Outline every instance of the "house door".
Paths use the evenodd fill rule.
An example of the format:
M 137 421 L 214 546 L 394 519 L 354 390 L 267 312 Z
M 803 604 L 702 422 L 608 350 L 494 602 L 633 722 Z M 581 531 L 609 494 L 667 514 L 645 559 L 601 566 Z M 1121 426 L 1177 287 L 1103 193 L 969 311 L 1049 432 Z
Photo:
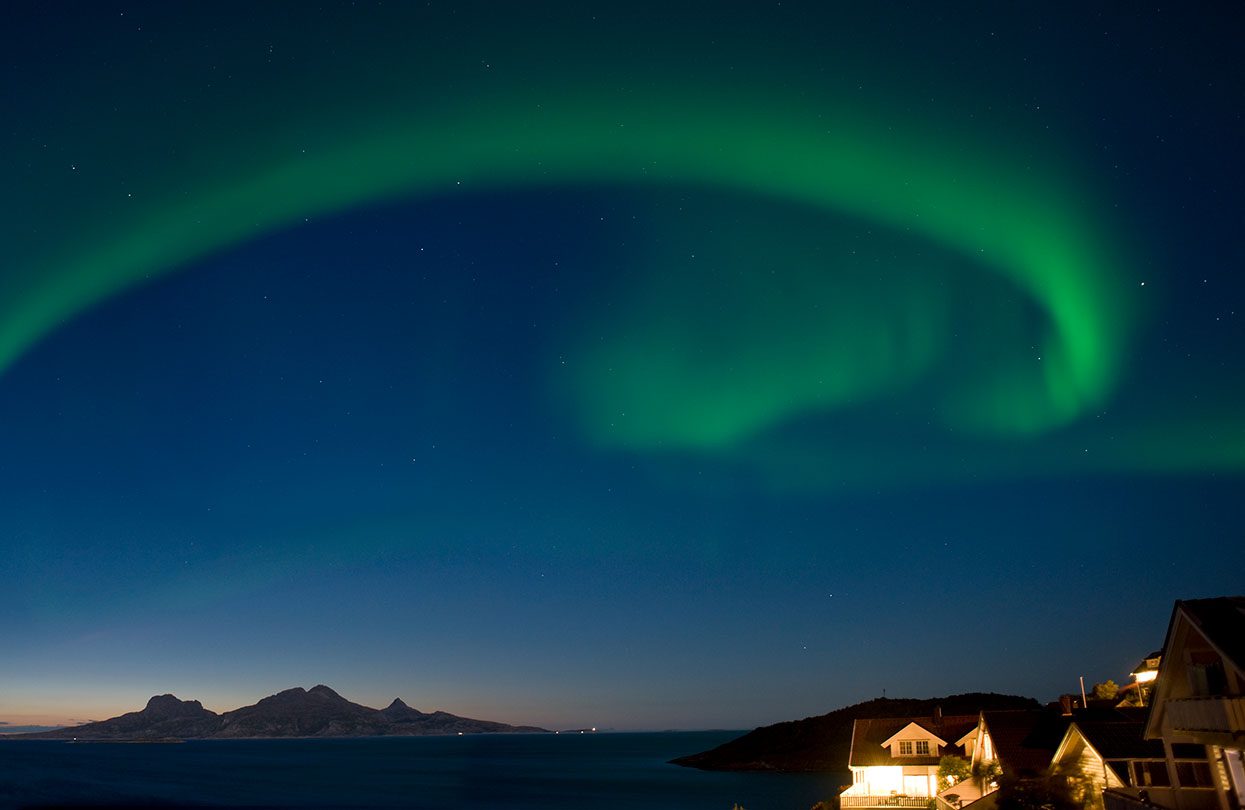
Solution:
M 903 794 L 910 796 L 929 796 L 929 781 L 927 775 L 903 775 Z

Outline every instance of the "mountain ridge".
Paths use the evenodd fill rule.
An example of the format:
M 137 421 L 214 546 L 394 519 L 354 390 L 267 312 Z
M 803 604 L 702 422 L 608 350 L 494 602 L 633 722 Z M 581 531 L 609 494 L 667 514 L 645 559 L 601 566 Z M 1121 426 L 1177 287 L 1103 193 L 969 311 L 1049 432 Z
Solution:
M 49 731 L 10 735 L 6 739 L 25 738 L 130 741 L 189 739 L 230 739 L 387 736 L 423 736 L 486 733 L 547 733 L 546 729 L 463 717 L 440 711 L 425 713 L 410 707 L 398 697 L 383 711 L 351 702 L 326 685 L 319 684 L 309 689 L 294 687 L 269 695 L 250 705 L 219 714 L 204 708 L 198 699 L 184 701 L 171 694 L 152 696 L 142 710 L 126 713 L 110 719 Z

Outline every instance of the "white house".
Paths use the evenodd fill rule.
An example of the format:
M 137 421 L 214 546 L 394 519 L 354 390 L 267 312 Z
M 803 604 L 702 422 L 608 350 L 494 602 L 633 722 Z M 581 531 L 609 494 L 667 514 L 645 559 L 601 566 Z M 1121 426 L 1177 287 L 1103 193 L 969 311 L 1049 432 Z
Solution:
M 949 754 L 963 756 L 963 750 L 956 742 L 974 729 L 979 721 L 977 715 L 939 716 L 859 719 L 854 722 L 849 764 L 854 783 L 840 795 L 840 807 L 926 807 L 929 800 L 937 794 L 937 774 L 940 757 Z

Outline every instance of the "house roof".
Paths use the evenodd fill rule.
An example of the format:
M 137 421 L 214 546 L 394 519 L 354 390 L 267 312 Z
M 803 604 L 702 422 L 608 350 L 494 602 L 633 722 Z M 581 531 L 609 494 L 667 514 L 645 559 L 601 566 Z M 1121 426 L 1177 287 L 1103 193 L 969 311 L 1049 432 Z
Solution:
M 1114 720 L 1078 719 L 1069 727 L 1064 742 L 1055 756 L 1065 757 L 1064 748 L 1075 735 L 1079 735 L 1102 759 L 1105 765 L 1113 770 L 1118 778 L 1126 784 L 1131 780 L 1127 770 L 1127 762 L 1131 760 L 1145 760 L 1163 759 L 1165 754 L 1162 742 L 1144 739 L 1145 721 L 1139 718 Z
M 1144 720 L 1100 721 L 1094 720 L 1076 720 L 1075 725 L 1085 738 L 1105 760 L 1150 759 L 1164 759 L 1164 749 L 1161 740 L 1144 740 L 1143 735 L 1145 725 Z
M 1158 650 L 1150 653 L 1143 658 L 1133 669 L 1129 675 L 1135 675 L 1141 672 L 1156 670 L 1159 667 L 1149 665 L 1148 662 L 1155 659 L 1161 659 L 1162 651 Z
M 1050 764 L 1072 718 L 1044 710 L 1013 710 L 1009 711 L 985 711 L 982 716 L 993 743 L 996 755 L 1005 771 L 1015 775 L 1037 775 L 1044 771 Z
M 963 750 L 953 746 L 947 746 L 940 752 L 923 757 L 917 756 L 892 757 L 890 751 L 882 745 L 901 730 L 913 723 L 941 739 L 957 739 L 977 723 L 977 715 L 946 715 L 941 718 L 941 723 L 930 717 L 912 717 L 857 719 L 854 723 L 849 766 L 859 767 L 874 765 L 937 765 L 943 754 L 961 754 Z
M 1170 688 L 1172 661 L 1172 645 L 1179 626 L 1184 622 L 1203 637 L 1222 657 L 1226 666 L 1235 668 L 1238 673 L 1245 673 L 1245 596 L 1226 596 L 1214 598 L 1176 601 L 1165 637 L 1156 689 L 1146 731 L 1146 737 L 1159 738 L 1161 734 L 1166 696 Z
M 931 735 L 938 745 L 943 746 L 948 745 L 948 742 L 940 737 L 937 733 L 926 727 L 921 722 L 915 721 L 911 721 L 902 727 L 881 743 L 883 747 L 888 747 L 894 743 L 898 737 L 906 732 L 908 728 L 914 726 L 926 732 Z
M 1236 596 L 1180 601 L 1177 605 L 1212 646 L 1240 672 L 1245 672 L 1245 596 Z

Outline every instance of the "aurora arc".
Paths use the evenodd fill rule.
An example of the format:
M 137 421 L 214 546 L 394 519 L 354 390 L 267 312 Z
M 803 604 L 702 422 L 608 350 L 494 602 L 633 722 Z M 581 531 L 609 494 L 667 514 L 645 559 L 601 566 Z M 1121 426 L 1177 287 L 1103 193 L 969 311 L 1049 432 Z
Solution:
M 682 183 L 788 200 L 923 236 L 960 254 L 1023 291 L 1049 319 L 1041 364 L 1033 369 L 1004 368 L 960 395 L 945 417 L 952 425 L 990 435 L 1028 435 L 1067 423 L 1106 399 L 1118 375 L 1131 317 L 1119 298 L 1118 267 L 1097 231 L 1101 222 L 1078 202 L 1079 190 L 1051 179 L 1058 173 L 1019 172 L 982 150 L 942 149 L 926 139 L 905 140 L 884 128 L 846 119 L 833 123 L 795 107 L 713 100 L 699 94 L 665 94 L 652 98 L 586 93 L 541 106 L 513 99 L 490 102 L 468 111 L 385 119 L 383 125 L 357 128 L 334 144 L 225 179 L 200 179 L 109 228 L 106 235 L 28 261 L 31 267 L 0 307 L 0 372 L 7 368 L 44 335 L 98 301 L 148 279 L 266 232 L 360 205 L 405 196 L 427 196 L 475 189 L 594 183 L 647 186 Z M 686 435 L 678 424 L 648 424 L 629 439 L 640 444 L 697 447 L 734 443 L 774 424 L 810 403 L 794 402 L 741 413 L 706 434 Z M 698 96 L 696 105 L 671 101 Z

